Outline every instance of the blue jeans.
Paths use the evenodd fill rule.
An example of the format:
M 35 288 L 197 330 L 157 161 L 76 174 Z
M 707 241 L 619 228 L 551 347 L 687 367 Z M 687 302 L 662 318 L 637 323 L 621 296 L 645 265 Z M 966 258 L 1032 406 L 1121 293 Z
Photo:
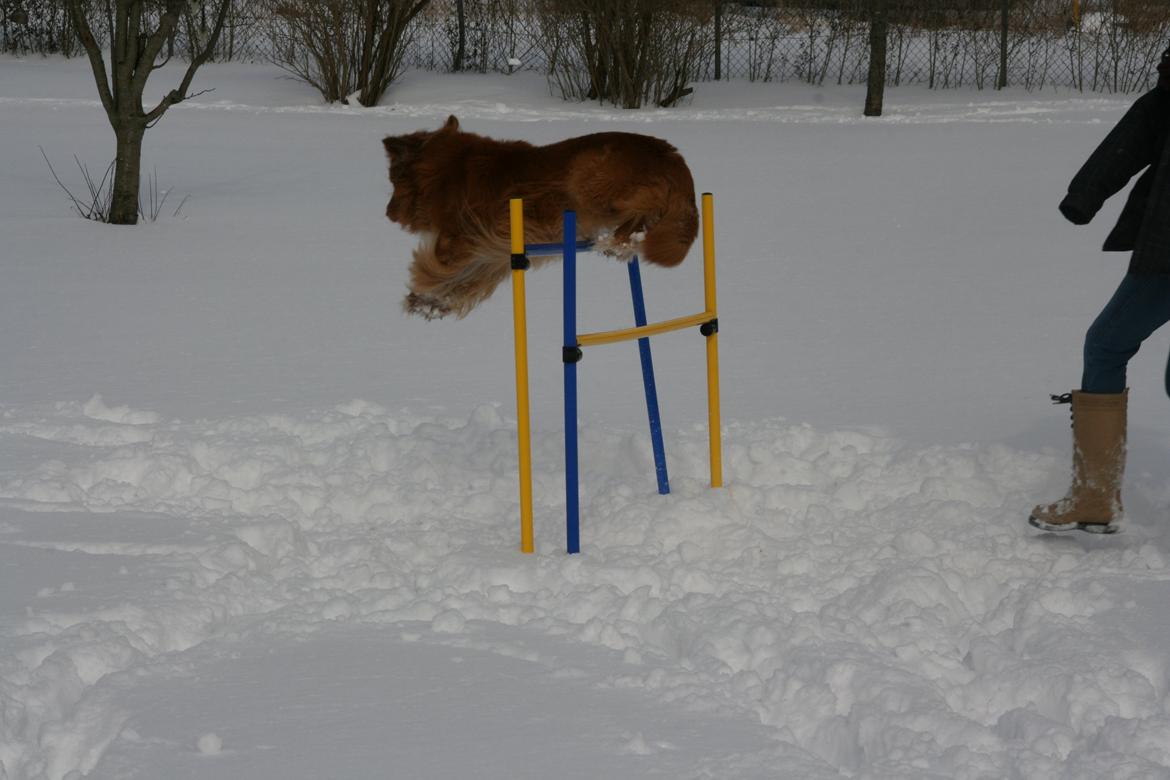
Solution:
M 1139 349 L 1143 341 L 1170 319 L 1170 275 L 1131 274 L 1126 275 L 1111 299 L 1089 329 L 1085 339 L 1083 377 L 1080 389 L 1089 393 L 1121 393 L 1126 387 L 1126 369 L 1128 362 Z M 1167 365 L 1166 390 L 1170 395 L 1170 365 Z

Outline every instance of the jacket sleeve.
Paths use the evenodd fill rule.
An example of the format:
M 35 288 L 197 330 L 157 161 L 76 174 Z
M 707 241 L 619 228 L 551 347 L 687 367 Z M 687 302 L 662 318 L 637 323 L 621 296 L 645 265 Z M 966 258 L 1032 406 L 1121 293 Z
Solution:
M 1063 215 L 1075 224 L 1086 224 L 1093 218 L 1107 199 L 1121 190 L 1133 176 L 1157 160 L 1160 150 L 1159 141 L 1165 137 L 1165 127 L 1170 121 L 1170 92 L 1156 88 L 1138 99 L 1080 169 L 1071 182 L 1068 193 L 1059 206 Z

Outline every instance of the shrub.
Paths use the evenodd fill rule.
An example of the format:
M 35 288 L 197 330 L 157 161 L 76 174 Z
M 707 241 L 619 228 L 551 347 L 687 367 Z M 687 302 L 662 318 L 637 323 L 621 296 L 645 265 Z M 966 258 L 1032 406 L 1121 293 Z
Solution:
M 274 0 L 276 51 L 278 64 L 318 90 L 327 102 L 347 102 L 353 96 L 363 106 L 375 106 L 401 70 L 410 24 L 431 0 Z
M 646 105 L 672 106 L 691 91 L 686 84 L 709 55 L 712 44 L 708 31 L 715 4 L 698 0 L 537 0 L 536 5 L 548 51 L 550 78 L 555 89 L 566 99 L 595 100 L 633 109 Z

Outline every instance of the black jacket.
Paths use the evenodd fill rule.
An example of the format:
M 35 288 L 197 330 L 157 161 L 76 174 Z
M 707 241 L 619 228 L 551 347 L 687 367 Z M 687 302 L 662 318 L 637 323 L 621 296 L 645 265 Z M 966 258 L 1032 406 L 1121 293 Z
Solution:
M 1170 274 L 1170 145 L 1166 142 L 1170 131 L 1170 90 L 1155 88 L 1138 99 L 1073 178 L 1067 195 L 1060 205 L 1061 212 L 1072 222 L 1083 225 L 1089 222 L 1107 199 L 1121 190 L 1133 176 L 1146 169 L 1133 188 L 1117 224 L 1104 243 L 1104 251 L 1133 251 L 1129 272 Z

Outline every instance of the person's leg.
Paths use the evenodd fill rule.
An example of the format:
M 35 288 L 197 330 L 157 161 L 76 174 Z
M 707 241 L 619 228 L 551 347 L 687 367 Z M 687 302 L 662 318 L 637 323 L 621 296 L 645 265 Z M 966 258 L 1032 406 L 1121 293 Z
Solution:
M 1170 319 L 1170 275 L 1141 275 L 1127 274 L 1110 300 L 1089 329 L 1084 344 L 1084 362 L 1081 390 L 1086 393 L 1103 394 L 1121 393 L 1126 388 L 1126 370 L 1128 362 L 1139 349 L 1143 341 Z
M 1117 520 L 1122 516 L 1121 485 L 1125 461 L 1127 410 L 1126 370 L 1128 363 L 1147 337 L 1170 319 L 1170 276 L 1145 276 L 1127 275 L 1085 336 L 1084 365 L 1081 390 L 1071 393 L 1073 433 L 1072 484 L 1066 496 L 1055 503 L 1036 507 L 1028 519 L 1032 525 L 1047 531 L 1081 530 L 1110 534 L 1118 529 Z
M 1080 530 L 1108 534 L 1119 530 L 1118 521 L 1122 515 L 1121 486 L 1126 454 L 1127 402 L 1128 389 L 1118 393 L 1090 393 L 1076 390 L 1071 393 L 1071 407 L 1073 440 L 1071 485 L 1065 496 L 1054 503 L 1035 507 L 1029 518 L 1030 524 L 1043 530 L 1052 531 Z
M 1168 395 L 1170 395 L 1170 359 L 1168 359 L 1165 380 L 1165 388 Z

